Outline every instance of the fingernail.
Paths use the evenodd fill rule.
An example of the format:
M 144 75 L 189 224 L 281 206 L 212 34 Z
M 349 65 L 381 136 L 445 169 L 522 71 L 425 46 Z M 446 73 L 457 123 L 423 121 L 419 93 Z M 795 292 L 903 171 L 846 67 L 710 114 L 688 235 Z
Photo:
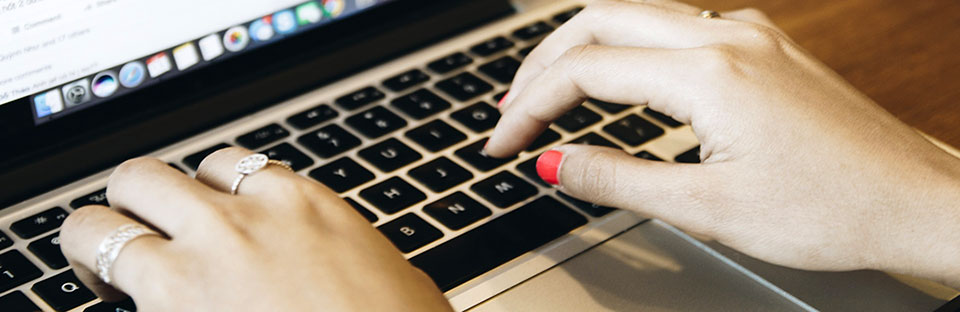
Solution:
M 538 159 L 536 165 L 537 172 L 541 179 L 546 182 L 553 185 L 559 185 L 558 176 L 558 171 L 563 155 L 561 152 L 555 150 L 551 150 L 542 154 Z
M 504 95 L 500 100 L 497 105 L 498 108 L 502 107 L 508 95 L 509 95 L 509 90 L 508 92 L 504 94 Z

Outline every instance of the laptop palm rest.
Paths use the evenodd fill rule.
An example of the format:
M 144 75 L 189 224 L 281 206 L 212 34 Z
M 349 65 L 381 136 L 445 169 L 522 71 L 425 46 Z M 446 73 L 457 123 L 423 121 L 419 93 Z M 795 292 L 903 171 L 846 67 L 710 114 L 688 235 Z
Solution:
M 804 311 L 807 306 L 776 288 L 764 284 L 709 253 L 681 235 L 676 230 L 656 221 L 649 221 L 641 224 L 485 302 L 473 307 L 470 311 L 702 311 L 748 310 L 769 311 Z

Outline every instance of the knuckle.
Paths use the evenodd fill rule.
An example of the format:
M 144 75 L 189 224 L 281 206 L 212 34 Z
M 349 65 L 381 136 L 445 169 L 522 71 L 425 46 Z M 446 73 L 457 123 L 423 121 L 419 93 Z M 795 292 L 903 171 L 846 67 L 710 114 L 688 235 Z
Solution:
M 596 47 L 592 45 L 577 45 L 566 50 L 558 59 L 555 68 L 562 71 L 569 76 L 573 76 L 591 67 L 590 64 L 592 61 L 590 56 Z
M 150 157 L 139 157 L 125 161 L 116 167 L 108 179 L 107 188 L 107 198 L 118 198 L 117 193 L 122 191 L 122 185 L 138 177 L 148 176 L 160 166 L 168 166 L 158 159 Z
M 746 7 L 742 9 L 742 11 L 746 16 L 754 17 L 755 18 L 759 17 L 760 18 L 767 18 L 767 14 L 763 11 L 755 7 Z
M 618 161 L 611 161 L 610 157 L 605 157 L 600 151 L 590 151 L 581 154 L 581 162 L 575 174 L 579 179 L 580 194 L 594 201 L 612 193 L 617 191 L 617 179 L 613 177 L 620 165 Z
M 738 32 L 742 34 L 747 41 L 756 44 L 763 46 L 780 46 L 780 44 L 783 40 L 783 35 L 779 32 L 770 27 L 763 25 L 752 23 L 742 23 L 739 27 Z
M 282 176 L 279 173 L 269 181 L 273 188 L 277 190 L 283 194 L 283 196 L 295 199 L 303 197 L 306 198 L 323 191 L 319 186 L 305 179 L 288 176 L 284 172 Z
M 737 48 L 730 45 L 712 45 L 706 47 L 697 49 L 695 58 L 699 63 L 699 69 L 702 73 L 704 78 L 714 81 L 719 78 L 726 78 L 739 72 L 740 62 L 741 57 Z
M 587 4 L 582 11 L 573 17 L 577 20 L 587 19 L 591 20 L 602 19 L 609 15 L 614 9 L 614 7 L 620 4 L 619 1 L 609 0 L 599 0 Z
M 239 161 L 239 157 L 233 155 L 247 155 L 253 152 L 246 149 L 238 147 L 225 147 L 214 152 L 206 156 L 201 162 L 199 167 L 199 171 L 207 170 L 211 163 L 216 163 L 225 161 L 232 158 L 237 158 Z
M 78 232 L 83 227 L 89 224 L 99 216 L 110 211 L 110 208 L 98 205 L 89 205 L 77 209 L 72 213 L 68 215 L 61 226 L 61 237 L 65 240 L 71 240 L 75 237 L 74 233 Z
M 138 157 L 123 162 L 115 168 L 111 176 L 110 180 L 118 179 L 122 179 L 140 174 L 147 170 L 155 169 L 157 165 L 166 165 L 158 159 L 150 157 Z

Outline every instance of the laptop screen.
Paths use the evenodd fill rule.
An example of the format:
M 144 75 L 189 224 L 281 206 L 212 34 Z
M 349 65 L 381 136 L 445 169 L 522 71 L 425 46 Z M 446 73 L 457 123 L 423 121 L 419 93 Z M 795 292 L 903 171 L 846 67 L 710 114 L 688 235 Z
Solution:
M 35 125 L 43 124 L 177 76 L 282 40 L 287 37 L 349 16 L 392 0 L 276 0 L 272 1 L 252 0 L 177 0 L 155 1 L 111 0 L 0 0 L 0 106 L 27 98 Z
M 0 207 L 107 168 L 127 159 L 142 155 L 227 122 L 232 121 L 461 32 L 514 12 L 509 0 L 193 0 L 148 1 L 144 0 L 0 0 L 0 186 Z

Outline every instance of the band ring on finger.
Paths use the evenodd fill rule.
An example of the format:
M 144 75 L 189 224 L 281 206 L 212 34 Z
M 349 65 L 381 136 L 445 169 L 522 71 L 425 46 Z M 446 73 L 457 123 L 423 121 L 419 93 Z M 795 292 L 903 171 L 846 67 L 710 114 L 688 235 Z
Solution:
M 705 10 L 700 13 L 699 14 L 698 16 L 702 18 L 711 19 L 720 18 L 721 16 L 718 12 L 711 10 Z
M 238 161 L 235 167 L 238 175 L 234 180 L 231 186 L 230 192 L 232 195 L 236 195 L 242 181 L 248 176 L 264 168 L 269 165 L 275 165 L 293 172 L 292 167 L 281 161 L 269 159 L 266 155 L 257 153 L 247 156 Z
M 140 224 L 130 223 L 119 227 L 102 241 L 98 247 L 96 259 L 97 272 L 99 276 L 106 284 L 110 284 L 112 280 L 110 274 L 111 270 L 121 251 L 127 244 L 137 238 L 149 235 L 162 236 L 158 233 Z

